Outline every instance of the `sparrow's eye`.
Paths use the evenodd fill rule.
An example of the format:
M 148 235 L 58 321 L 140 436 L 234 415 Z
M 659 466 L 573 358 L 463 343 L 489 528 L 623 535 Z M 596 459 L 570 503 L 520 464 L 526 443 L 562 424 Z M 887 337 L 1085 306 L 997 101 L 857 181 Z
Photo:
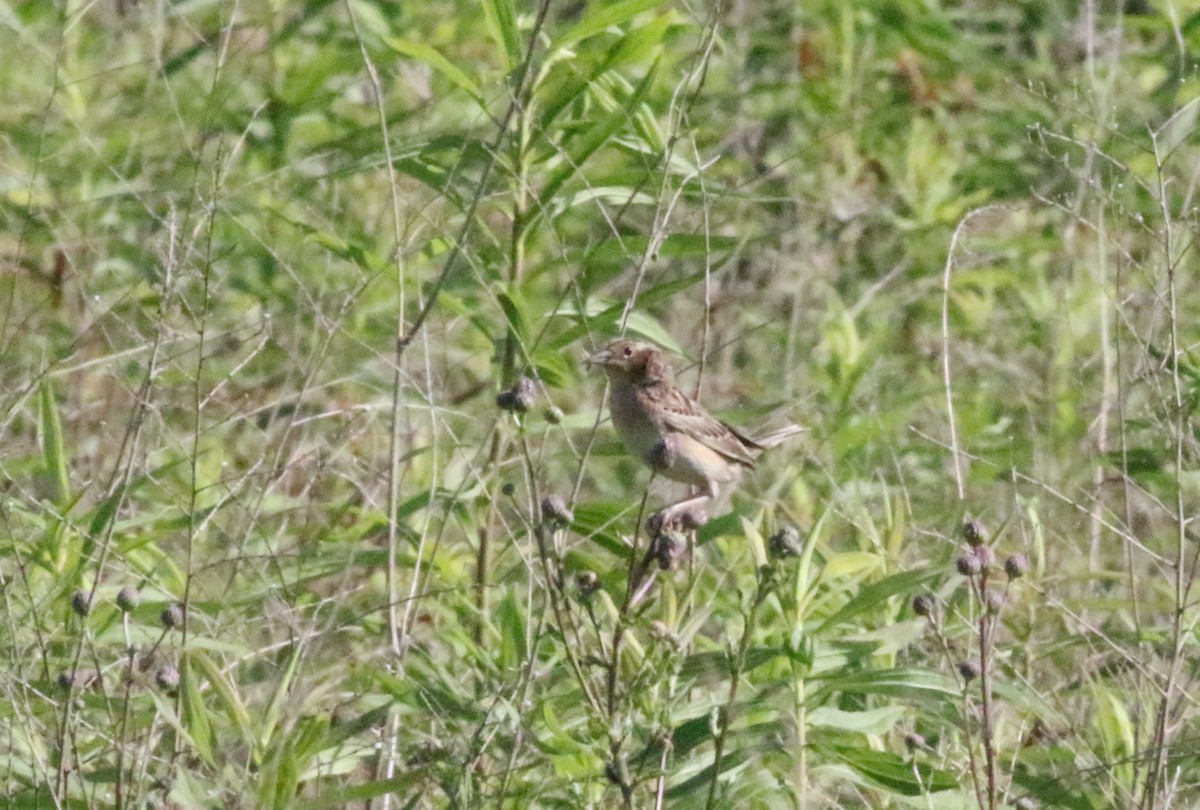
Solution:
M 622 355 L 627 358 L 631 357 L 633 354 L 633 349 L 629 346 L 625 346 L 622 351 Z

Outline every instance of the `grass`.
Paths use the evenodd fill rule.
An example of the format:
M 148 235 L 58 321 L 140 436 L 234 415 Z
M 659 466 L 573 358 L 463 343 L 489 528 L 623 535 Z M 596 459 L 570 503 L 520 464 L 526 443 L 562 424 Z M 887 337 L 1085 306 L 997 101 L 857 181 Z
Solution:
M 695 5 L 630 0 L 583 3 L 155 2 L 6 4 L 0 7 L 6 109 L 0 113 L 0 429 L 5 733 L 0 738 L 2 790 L 11 807 L 1184 807 L 1197 801 L 1195 647 L 1197 299 L 1194 290 L 1198 19 L 1190 9 L 1152 4 L 861 1 Z M 721 415 L 751 429 L 799 420 L 809 433 L 771 453 L 696 533 L 649 538 L 644 517 L 677 491 L 625 456 L 605 420 L 602 381 L 582 368 L 588 350 L 624 330 L 676 352 L 683 385 Z

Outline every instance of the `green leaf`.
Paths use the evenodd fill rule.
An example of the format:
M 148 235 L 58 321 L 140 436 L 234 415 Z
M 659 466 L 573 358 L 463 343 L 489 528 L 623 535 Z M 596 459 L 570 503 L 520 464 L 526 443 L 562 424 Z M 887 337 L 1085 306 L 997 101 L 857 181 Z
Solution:
M 512 0 L 483 0 L 486 27 L 495 42 L 505 55 L 508 70 L 513 70 L 523 59 L 523 49 L 516 21 L 516 13 Z
M 554 218 L 558 213 L 599 200 L 608 205 L 623 206 L 647 206 L 654 205 L 656 201 L 653 195 L 644 191 L 639 191 L 629 186 L 589 186 L 559 199 L 558 203 L 545 206 L 551 211 L 550 217 Z
M 553 314 L 579 320 L 578 325 L 557 336 L 550 344 L 557 349 L 571 344 L 594 330 L 598 330 L 605 335 L 615 335 L 619 331 L 620 317 L 625 307 L 624 303 L 611 304 L 590 298 L 586 303 L 582 314 L 573 306 L 560 308 Z M 641 306 L 646 306 L 667 298 L 703 280 L 704 276 L 703 272 L 659 284 L 645 292 L 637 298 Z M 658 337 L 642 333 L 642 336 L 658 342 L 660 337 L 666 342 L 659 344 L 678 354 L 683 354 L 682 348 L 660 327 L 655 323 L 653 328 Z M 638 323 L 629 328 L 639 328 L 647 324 L 639 317 Z
M 823 683 L 820 689 L 811 690 L 806 701 L 813 707 L 824 705 L 831 692 L 863 693 L 910 699 L 958 700 L 961 694 L 961 688 L 955 679 L 937 672 L 914 668 L 875 670 L 849 673 L 839 670 L 832 671 L 827 674 L 812 674 L 811 681 Z
M 459 209 L 463 208 L 463 200 L 461 194 L 449 184 L 452 174 L 439 165 L 415 158 L 397 158 L 392 162 L 396 170 L 422 183 L 432 190 L 443 195 Z
M 906 708 L 898 706 L 885 707 L 859 712 L 846 711 L 830 706 L 820 706 L 807 713 L 806 718 L 807 725 L 811 727 L 825 727 L 848 732 L 873 735 L 885 733 L 894 727 L 905 716 Z
M 845 605 L 822 623 L 813 633 L 819 635 L 831 627 L 844 622 L 876 607 L 897 594 L 914 593 L 941 574 L 935 571 L 919 570 L 892 575 L 862 589 Z
M 450 61 L 433 47 L 423 43 L 397 37 L 386 37 L 385 42 L 394 51 L 427 64 L 469 95 L 482 107 L 486 106 L 482 92 L 466 73 Z
M 193 745 L 196 754 L 210 766 L 214 765 L 215 737 L 205 704 L 197 680 L 197 675 L 189 664 L 193 657 L 189 655 L 181 660 L 179 689 L 181 697 L 182 712 L 181 723 Z
M 815 749 L 830 759 L 847 765 L 869 781 L 903 795 L 916 796 L 928 792 L 935 792 L 957 789 L 959 785 L 953 774 L 921 762 L 912 762 L 889 752 L 876 751 L 866 747 L 848 747 L 815 745 Z M 914 771 L 920 775 L 919 781 Z
M 189 651 L 187 657 L 191 681 L 194 685 L 196 670 L 189 665 L 195 664 L 202 671 L 211 687 L 211 694 L 219 698 L 227 714 L 237 727 L 242 736 L 242 742 L 248 746 L 252 746 L 257 742 L 251 730 L 251 722 L 250 713 L 240 696 L 234 683 L 211 657 L 200 650 L 198 645 Z M 196 700 L 200 701 L 198 688 L 193 686 L 192 691 L 196 693 Z M 189 642 L 197 642 L 199 637 L 190 637 Z M 203 710 L 204 704 L 198 703 L 199 710 Z M 204 713 L 205 724 L 207 727 L 207 714 Z M 193 737 L 199 736 L 193 731 Z
M 637 505 L 593 502 L 585 504 L 577 504 L 574 510 L 575 518 L 571 528 L 575 532 L 589 539 L 598 545 L 621 559 L 628 559 L 631 550 L 616 534 L 617 527 L 632 519 L 624 516 L 626 512 L 636 513 Z
M 349 243 L 345 239 L 330 231 L 314 227 L 303 221 L 293 218 L 283 211 L 276 208 L 273 213 L 308 236 L 316 243 L 340 258 L 347 261 L 368 272 L 377 271 L 386 266 L 386 262 L 363 246 Z
M 1102 744 L 1101 750 L 1107 761 L 1115 764 L 1112 768 L 1112 774 L 1120 784 L 1131 785 L 1135 780 L 1131 763 L 1135 761 L 1137 750 L 1137 734 L 1136 725 L 1126 705 L 1123 695 L 1101 683 L 1096 683 L 1092 687 L 1094 712 L 1092 724 Z
M 567 385 L 574 376 L 573 371 L 574 365 L 569 356 L 563 353 L 545 348 L 541 348 L 534 352 L 532 357 L 539 379 L 547 386 L 553 388 L 561 388 Z
M 740 238 L 713 234 L 695 233 L 677 233 L 669 236 L 659 245 L 657 255 L 661 258 L 673 258 L 700 257 L 711 254 L 726 253 L 738 247 L 743 242 Z M 622 263 L 641 256 L 645 251 L 649 237 L 642 235 L 628 235 L 618 238 L 613 238 L 599 244 L 589 256 L 590 260 Z
M 45 475 L 52 488 L 51 497 L 54 503 L 62 504 L 69 498 L 70 492 L 63 435 L 52 383 L 49 377 L 44 377 L 39 387 L 38 432 L 42 451 Z
M 1018 765 L 1013 772 L 1013 783 L 1021 786 L 1024 793 L 1038 797 L 1039 806 L 1047 808 L 1062 808 L 1066 810 L 1098 810 L 1112 806 L 1109 800 L 1097 792 L 1094 798 L 1082 792 L 1062 778 L 1061 774 L 1036 772 L 1027 767 Z M 1095 780 L 1086 780 L 1095 793 Z
M 510 332 L 522 347 L 527 346 L 528 332 L 527 328 L 528 319 L 525 313 L 528 308 L 517 291 L 499 292 L 497 297 L 506 318 Z
M 586 131 L 578 144 L 569 150 L 569 156 L 548 179 L 539 196 L 543 202 L 553 200 L 564 183 L 578 172 L 589 157 L 606 143 L 632 119 L 633 113 L 652 84 L 657 72 L 658 62 L 656 61 L 622 108 L 613 112 Z
M 593 80 L 603 74 L 616 68 L 638 61 L 646 61 L 661 42 L 670 23 L 671 14 L 662 14 L 647 24 L 634 27 L 614 44 L 603 61 L 593 73 Z
M 414 788 L 429 778 L 427 770 L 422 768 L 412 768 L 401 776 L 392 779 L 372 781 L 348 787 L 331 790 L 313 799 L 303 800 L 296 800 L 293 806 L 302 810 L 323 810 L 348 807 L 378 797 L 391 794 L 397 794 L 397 800 L 404 791 Z
M 1130 447 L 1123 450 L 1108 451 L 1104 456 L 1109 464 L 1129 475 L 1143 475 L 1161 472 L 1164 468 L 1167 458 L 1167 454 L 1159 449 L 1150 447 Z
M 510 592 L 505 595 L 498 608 L 497 616 L 501 638 L 500 661 L 505 668 L 510 669 L 519 666 L 525 657 L 526 641 L 526 630 L 524 618 L 514 595 Z
M 293 644 L 287 666 L 278 681 L 259 726 L 255 743 L 261 753 L 268 748 L 278 726 L 282 711 L 288 705 L 291 694 L 291 685 L 301 658 L 302 644 Z M 228 704 L 235 705 L 244 711 L 244 707 L 241 701 L 227 699 Z M 247 723 L 246 732 L 249 732 L 249 717 L 245 716 Z M 240 713 L 235 713 L 235 718 L 240 716 Z
M 626 22 L 638 14 L 656 8 L 662 4 L 662 0 L 618 0 L 618 2 L 600 4 L 588 14 L 573 28 L 557 40 L 558 47 L 564 47 L 590 37 Z
M 94 508 L 88 531 L 89 537 L 96 538 L 104 532 L 115 515 L 126 492 L 121 488 L 102 501 Z
M 1154 140 L 1157 154 L 1160 161 L 1164 161 L 1176 148 L 1189 138 L 1196 129 L 1198 117 L 1200 113 L 1200 98 L 1196 98 L 1184 105 L 1166 120 L 1154 133 Z
M 551 125 L 559 115 L 588 90 L 615 83 L 618 87 L 628 85 L 622 78 L 606 83 L 606 74 L 623 65 L 649 55 L 651 49 L 659 44 L 668 26 L 668 15 L 662 15 L 646 26 L 638 28 L 622 36 L 590 70 L 579 60 L 575 60 L 559 69 L 569 77 L 561 82 L 543 100 L 542 110 L 539 119 L 539 128 L 544 131 L 551 132 Z M 637 107 L 626 104 L 631 119 Z M 598 90 L 595 95 L 601 99 L 606 95 Z
M 665 794 L 675 803 L 671 806 L 696 806 L 696 798 L 683 803 L 685 798 L 692 794 L 698 794 L 697 798 L 702 798 L 702 791 L 707 790 L 714 777 L 715 765 L 711 764 L 690 778 L 671 787 Z M 731 771 L 746 763 L 753 755 L 767 749 L 767 745 L 751 745 L 726 752 L 721 761 L 721 774 L 715 777 L 721 779 L 732 778 Z
M 630 312 L 625 324 L 627 331 L 648 339 L 667 349 L 680 355 L 684 354 L 682 349 L 673 338 L 660 324 L 657 320 L 642 311 L 636 310 Z
M 723 652 L 703 652 L 690 655 L 684 659 L 680 671 L 681 677 L 693 679 L 702 684 L 728 681 L 731 675 L 731 666 L 728 655 Z M 748 649 L 741 671 L 742 678 L 761 666 L 781 656 L 783 652 L 781 648 L 767 647 Z
M 768 557 L 765 544 L 761 534 L 750 520 L 743 516 L 740 518 L 741 532 L 749 544 L 754 558 L 756 567 L 760 568 L 768 564 Z

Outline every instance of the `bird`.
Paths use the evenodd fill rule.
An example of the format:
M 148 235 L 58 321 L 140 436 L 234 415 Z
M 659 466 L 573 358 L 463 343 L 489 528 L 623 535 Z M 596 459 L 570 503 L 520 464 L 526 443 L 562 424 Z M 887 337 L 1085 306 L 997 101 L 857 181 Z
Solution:
M 678 524 L 692 527 L 703 524 L 707 518 L 700 507 L 718 496 L 720 485 L 734 481 L 742 471 L 752 468 L 758 454 L 805 430 L 794 423 L 757 439 L 717 419 L 674 384 L 674 370 L 664 350 L 650 343 L 620 338 L 613 340 L 587 359 L 589 366 L 602 368 L 610 381 L 609 410 L 615 428 L 627 450 L 664 478 L 696 487 L 697 493 L 664 508 L 652 518 L 652 526 L 662 529 Z

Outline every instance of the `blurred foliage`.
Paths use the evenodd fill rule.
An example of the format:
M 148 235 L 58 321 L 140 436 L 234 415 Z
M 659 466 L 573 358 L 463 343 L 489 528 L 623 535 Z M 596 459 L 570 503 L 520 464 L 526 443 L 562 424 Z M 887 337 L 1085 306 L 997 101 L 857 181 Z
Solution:
M 1194 583 L 1200 300 L 1193 291 L 1200 15 L 1192 4 L 893 0 L 677 4 L 648 0 L 446 0 L 403 4 L 357 0 L 50 3 L 0 2 L 5 104 L 0 111 L 0 547 L 7 676 L 2 792 L 13 807 L 996 807 L 1167 807 L 1197 802 Z M 601 422 L 603 386 L 580 362 L 589 350 L 625 330 L 677 352 L 684 386 L 738 425 L 806 424 L 806 437 L 772 452 L 683 547 L 649 548 L 643 499 L 649 478 Z M 981 515 L 996 559 L 988 577 L 956 573 L 964 516 Z M 533 379 L 537 404 L 523 413 L 499 410 L 496 395 Z M 1030 569 L 1011 580 L 999 568 L 1019 551 Z M 542 515 L 551 494 L 571 514 Z M 983 684 L 962 673 L 982 661 Z M 674 492 L 654 483 L 651 505 Z

